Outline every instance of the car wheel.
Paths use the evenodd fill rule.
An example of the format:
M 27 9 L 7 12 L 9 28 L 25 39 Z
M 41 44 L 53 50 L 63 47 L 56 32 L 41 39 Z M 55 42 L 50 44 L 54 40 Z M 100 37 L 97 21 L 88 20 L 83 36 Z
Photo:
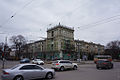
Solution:
M 23 80 L 25 79 L 21 76 L 17 76 L 12 80 Z
M 40 65 L 40 63 L 37 63 L 37 65 Z
M 64 71 L 64 68 L 63 65 L 60 69 L 60 71 Z
M 74 66 L 73 69 L 76 70 L 77 70 L 77 66 Z
M 99 67 L 95 67 L 98 69 L 99 69 Z
M 40 65 L 44 65 L 44 63 L 40 63 Z
M 109 66 L 108 69 L 111 69 L 112 66 Z
M 48 74 L 47 72 L 46 78 L 48 79 L 52 79 L 53 77 L 53 75 L 50 71 Z
M 112 64 L 111 69 L 113 69 L 113 65 Z

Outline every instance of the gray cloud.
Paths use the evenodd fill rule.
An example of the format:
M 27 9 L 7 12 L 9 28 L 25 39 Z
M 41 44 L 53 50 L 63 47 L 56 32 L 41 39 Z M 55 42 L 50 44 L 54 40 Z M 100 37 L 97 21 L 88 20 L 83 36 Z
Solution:
M 72 27 L 74 27 L 75 31 L 75 39 L 79 39 L 87 41 L 91 41 L 97 43 L 106 44 L 110 41 L 118 39 L 120 39 L 120 33 L 119 29 L 120 29 L 119 19 L 111 22 L 99 25 L 93 26 L 81 26 L 84 25 L 98 21 L 103 19 L 106 18 L 117 15 L 120 13 L 120 4 L 119 6 L 120 1 L 118 0 L 34 0 L 27 6 L 23 9 L 22 7 L 29 2 L 31 1 L 29 0 L 1 0 L 0 3 L 0 11 L 1 9 L 0 16 L 0 25 L 4 23 L 8 19 L 15 13 L 17 14 L 12 18 L 4 25 L 1 27 L 0 28 L 0 32 L 4 32 L 8 34 L 0 34 L 1 38 L 0 37 L 0 42 L 4 41 L 5 36 L 10 36 L 20 34 L 24 35 L 28 39 L 33 39 L 35 40 L 40 38 L 38 37 L 46 37 L 46 32 L 47 28 L 53 27 L 53 26 L 59 24 L 57 23 L 61 22 L 61 24 Z M 116 18 L 120 18 L 119 15 L 118 17 L 114 17 Z M 50 25 L 48 24 L 52 24 L 52 26 L 48 26 Z

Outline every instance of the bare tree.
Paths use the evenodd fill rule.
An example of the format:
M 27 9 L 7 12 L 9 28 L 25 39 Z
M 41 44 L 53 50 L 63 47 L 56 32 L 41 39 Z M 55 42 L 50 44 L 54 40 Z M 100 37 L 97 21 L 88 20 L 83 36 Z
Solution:
M 4 46 L 4 43 L 2 41 L 0 44 L 0 50 L 2 50 Z
M 105 54 L 110 54 L 113 58 L 118 59 L 120 54 L 120 41 L 116 40 L 117 41 L 112 41 L 107 44 L 106 47 Z
M 13 44 L 12 47 L 16 48 L 16 55 L 19 60 L 21 56 L 22 45 L 23 47 L 26 43 L 26 40 L 24 36 L 20 35 L 16 35 L 18 36 L 12 36 L 10 39 L 10 40 Z
M 112 41 L 107 44 L 106 48 L 109 49 L 120 49 L 120 41 L 116 40 L 117 41 Z
M 11 50 L 8 45 L 3 43 L 2 41 L 0 44 L 0 55 L 3 59 L 3 57 L 7 59 L 9 57 L 9 53 Z
M 2 58 L 3 51 L 4 45 L 5 44 L 1 42 L 0 45 L 0 58 Z

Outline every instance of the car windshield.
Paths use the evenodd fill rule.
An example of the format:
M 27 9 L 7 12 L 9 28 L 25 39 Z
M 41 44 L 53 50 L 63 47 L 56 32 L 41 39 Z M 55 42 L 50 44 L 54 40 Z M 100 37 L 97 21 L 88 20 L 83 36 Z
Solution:
M 103 61 L 106 62 L 111 62 L 109 61 Z
M 19 64 L 14 66 L 10 69 L 12 70 L 20 66 Z
M 35 61 L 41 61 L 41 59 L 35 59 Z
M 109 57 L 98 57 L 98 59 L 107 59 L 111 57 Z
M 97 61 L 97 63 L 101 63 L 105 61 L 102 60 L 98 60 L 100 61 Z
M 100 60 L 96 62 L 98 63 L 109 62 L 111 61 L 106 61 Z
M 58 63 L 58 61 L 54 61 L 53 63 Z
M 27 58 L 22 59 L 23 61 L 28 60 L 30 59 Z

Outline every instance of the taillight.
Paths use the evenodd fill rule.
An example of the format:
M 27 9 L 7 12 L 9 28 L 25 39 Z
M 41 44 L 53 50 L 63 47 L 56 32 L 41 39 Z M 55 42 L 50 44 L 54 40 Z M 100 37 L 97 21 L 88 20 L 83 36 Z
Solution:
M 8 75 L 10 73 L 3 71 L 3 74 Z
M 56 65 L 59 65 L 59 63 L 56 63 Z
M 112 59 L 107 59 L 110 61 L 112 61 Z

